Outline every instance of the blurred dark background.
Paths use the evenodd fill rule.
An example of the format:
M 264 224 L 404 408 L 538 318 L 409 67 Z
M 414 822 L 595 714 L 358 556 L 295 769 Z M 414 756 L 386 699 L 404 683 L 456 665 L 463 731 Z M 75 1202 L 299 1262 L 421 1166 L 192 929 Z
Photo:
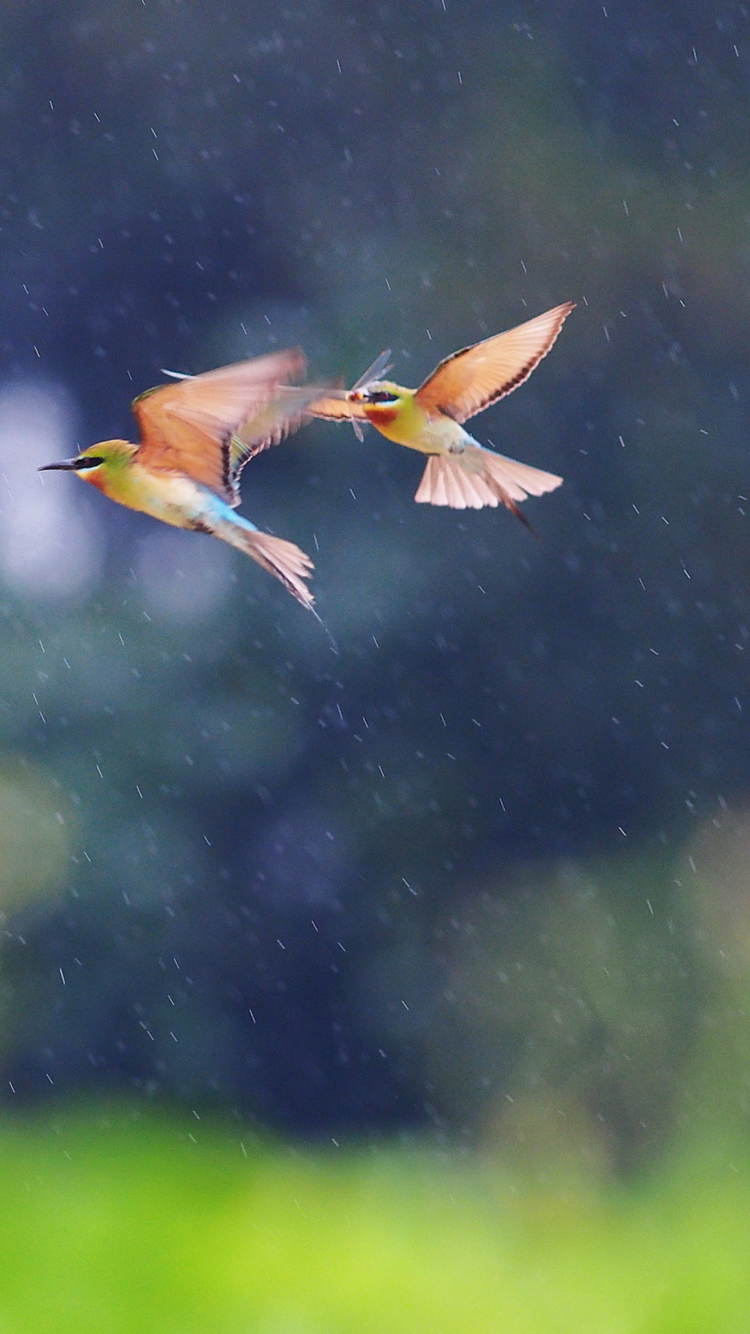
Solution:
M 750 897 L 747 881 L 750 452 L 746 428 L 750 270 L 750 34 L 744 5 L 326 0 L 203 4 L 196 0 L 33 0 L 2 8 L 0 516 L 0 902 L 4 925 L 0 1096 L 9 1106 L 113 1087 L 305 1136 L 425 1131 L 451 1142 L 547 1145 L 561 1107 L 570 1141 L 617 1170 L 646 1160 L 715 1089 L 741 1087 L 750 1065 L 720 1022 L 747 992 Z M 111 435 L 132 435 L 129 401 L 168 368 L 192 373 L 300 340 L 316 375 L 355 378 L 385 345 L 395 349 L 396 379 L 416 385 L 442 355 L 571 298 L 578 303 L 551 356 L 520 391 L 475 422 L 478 438 L 566 478 L 561 492 L 526 505 L 538 542 L 504 512 L 462 513 L 414 505 L 421 460 L 379 438 L 316 422 L 244 473 L 244 513 L 315 555 L 317 605 L 340 648 L 269 577 L 229 549 L 118 509 L 71 478 L 37 476 L 38 465 Z M 710 1078 L 697 1075 L 708 1007 L 717 1026 Z

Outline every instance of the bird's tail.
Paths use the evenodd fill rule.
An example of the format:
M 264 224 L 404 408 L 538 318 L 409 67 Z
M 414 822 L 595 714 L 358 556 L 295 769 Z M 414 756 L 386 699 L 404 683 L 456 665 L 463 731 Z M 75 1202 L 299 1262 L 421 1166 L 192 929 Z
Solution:
M 304 582 L 312 575 L 313 563 L 309 556 L 293 543 L 258 530 L 236 515 L 212 527 L 210 531 L 247 554 L 266 570 L 280 580 L 290 593 L 306 608 L 313 610 L 314 595 Z
M 415 497 L 417 502 L 449 506 L 457 509 L 492 507 L 502 504 L 526 523 L 518 508 L 518 502 L 524 501 L 529 495 L 538 496 L 553 490 L 563 483 L 561 477 L 537 469 L 486 449 L 478 445 L 467 445 L 462 451 L 448 454 L 432 455 L 428 458 L 424 473 Z

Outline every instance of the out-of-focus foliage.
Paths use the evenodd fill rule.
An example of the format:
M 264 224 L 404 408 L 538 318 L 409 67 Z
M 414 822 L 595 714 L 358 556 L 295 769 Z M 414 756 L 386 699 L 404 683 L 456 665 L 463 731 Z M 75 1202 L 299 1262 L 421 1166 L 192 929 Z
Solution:
M 688 1162 L 678 1155 L 654 1178 L 627 1192 L 604 1191 L 554 1163 L 546 1174 L 509 1172 L 493 1160 L 468 1161 L 433 1152 L 312 1152 L 254 1145 L 234 1133 L 194 1122 L 176 1127 L 113 1107 L 103 1114 L 49 1116 L 24 1131 L 3 1125 L 0 1308 L 7 1334 L 94 1334 L 105 1327 L 112 1334 L 150 1334 L 157 1329 L 202 1334 L 241 1330 L 251 1334 L 420 1334 L 438 1329 L 446 1334 L 537 1334 L 541 1329 L 570 1334 L 589 1328 L 621 1334 L 735 1334 L 745 1328 L 750 1307 L 750 1176 L 746 1159 L 734 1157 L 737 1144 L 692 1145 Z

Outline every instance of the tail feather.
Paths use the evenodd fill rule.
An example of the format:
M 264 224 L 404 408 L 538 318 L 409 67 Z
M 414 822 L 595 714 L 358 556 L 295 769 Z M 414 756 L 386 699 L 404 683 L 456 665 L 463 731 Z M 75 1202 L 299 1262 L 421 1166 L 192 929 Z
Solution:
M 250 535 L 245 548 L 248 554 L 270 573 L 280 580 L 291 594 L 305 607 L 312 610 L 314 601 L 313 594 L 304 581 L 310 578 L 314 567 L 311 558 L 293 543 L 260 531 Z
M 477 446 L 467 446 L 463 451 L 450 454 L 430 456 L 415 497 L 417 502 L 449 506 L 457 509 L 495 507 L 500 503 L 521 517 L 516 502 L 523 502 L 529 495 L 539 496 L 555 489 L 563 482 L 561 477 L 540 470 Z
M 313 611 L 314 596 L 304 581 L 312 575 L 313 563 L 309 556 L 293 543 L 261 531 L 257 529 L 239 516 L 231 514 L 231 518 L 227 518 L 223 522 L 197 525 L 247 554 L 266 570 L 277 578 L 302 605 Z

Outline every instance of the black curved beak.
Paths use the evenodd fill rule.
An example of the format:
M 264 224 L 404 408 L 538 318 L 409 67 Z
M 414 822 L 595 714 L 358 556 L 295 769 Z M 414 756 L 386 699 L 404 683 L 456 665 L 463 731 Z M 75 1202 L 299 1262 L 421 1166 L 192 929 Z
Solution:
M 41 466 L 37 471 L 60 470 L 76 470 L 76 465 L 77 461 L 74 459 L 70 459 Z

